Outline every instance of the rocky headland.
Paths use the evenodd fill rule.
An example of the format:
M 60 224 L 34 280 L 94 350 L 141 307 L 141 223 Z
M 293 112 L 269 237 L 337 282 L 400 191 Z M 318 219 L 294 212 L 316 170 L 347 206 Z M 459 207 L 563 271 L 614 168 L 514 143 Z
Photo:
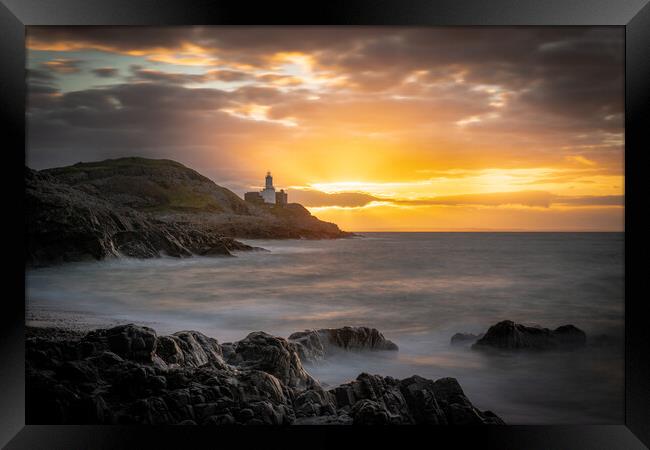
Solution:
M 39 171 L 25 169 L 25 197 L 27 236 L 26 260 L 27 266 L 42 266 L 64 262 L 124 255 L 139 258 L 148 258 L 163 255 L 178 257 L 197 255 L 232 255 L 233 251 L 253 250 L 251 246 L 238 242 L 236 238 L 266 238 L 270 239 L 293 238 L 318 239 L 349 237 L 351 233 L 342 232 L 335 224 L 320 221 L 299 204 L 289 204 L 283 207 L 248 203 L 226 188 L 219 186 L 203 175 L 174 161 L 139 158 L 121 158 Z
M 169 424 L 192 425 L 252 425 L 327 424 L 331 425 L 436 424 L 462 425 L 477 424 L 503 424 L 502 420 L 491 411 L 481 411 L 474 407 L 454 378 L 442 378 L 434 381 L 417 376 L 402 379 L 362 373 L 354 381 L 326 390 L 303 367 L 300 348 L 308 341 L 318 341 L 322 347 L 336 347 L 343 351 L 397 351 L 396 345 L 385 339 L 377 330 L 364 327 L 306 331 L 290 340 L 258 331 L 237 342 L 221 343 L 196 331 L 184 331 L 161 337 L 152 329 L 131 324 L 84 333 L 55 328 L 28 328 L 26 344 L 26 378 L 27 424 Z

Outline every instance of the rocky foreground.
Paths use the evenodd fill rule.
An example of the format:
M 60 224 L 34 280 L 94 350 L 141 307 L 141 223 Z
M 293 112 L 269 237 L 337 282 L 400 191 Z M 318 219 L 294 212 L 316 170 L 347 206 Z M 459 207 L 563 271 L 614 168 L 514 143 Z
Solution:
M 29 329 L 26 344 L 26 422 L 30 424 L 89 424 L 279 425 L 300 424 L 372 425 L 387 424 L 503 424 L 502 420 L 490 411 L 480 411 L 472 405 L 455 378 L 444 378 L 433 381 L 416 375 L 402 380 L 363 373 L 355 380 L 332 389 L 324 389 L 305 369 L 300 355 L 325 359 L 331 351 L 397 351 L 397 346 L 374 329 L 349 327 L 296 333 L 289 339 L 272 336 L 263 332 L 255 332 L 235 343 L 222 343 L 195 331 L 182 331 L 169 336 L 159 336 L 150 328 L 133 325 L 125 325 L 107 329 L 100 329 L 85 334 L 57 329 Z

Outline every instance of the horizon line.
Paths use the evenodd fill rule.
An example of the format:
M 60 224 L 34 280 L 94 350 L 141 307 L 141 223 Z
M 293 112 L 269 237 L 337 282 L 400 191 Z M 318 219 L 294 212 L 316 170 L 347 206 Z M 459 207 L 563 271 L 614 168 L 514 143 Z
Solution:
M 470 232 L 475 233 L 495 233 L 499 232 L 504 233 L 624 233 L 626 230 L 601 229 L 559 229 L 555 230 L 521 229 L 484 229 L 462 228 L 457 228 L 453 229 L 377 229 L 355 230 L 343 230 L 355 233 L 373 233 L 377 232 L 412 233 L 449 233 L 453 232 L 464 233 Z

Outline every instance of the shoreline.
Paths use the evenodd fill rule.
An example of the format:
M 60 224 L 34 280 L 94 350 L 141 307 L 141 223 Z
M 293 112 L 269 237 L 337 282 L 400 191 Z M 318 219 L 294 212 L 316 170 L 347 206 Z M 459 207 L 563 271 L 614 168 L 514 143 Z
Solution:
M 354 381 L 326 389 L 302 368 L 304 358 L 327 357 L 322 348 L 343 345 L 351 351 L 397 351 L 396 347 L 375 329 L 349 328 L 325 330 L 308 338 L 285 339 L 254 331 L 240 341 L 225 344 L 195 331 L 178 332 L 168 336 L 160 336 L 152 329 L 129 324 L 85 333 L 56 327 L 27 327 L 26 340 L 27 381 L 27 423 L 130 423 L 204 425 L 244 424 L 249 425 L 343 425 L 436 424 L 459 425 L 504 423 L 496 414 L 474 408 L 454 378 L 429 380 L 416 375 L 402 380 L 364 373 L 359 374 Z

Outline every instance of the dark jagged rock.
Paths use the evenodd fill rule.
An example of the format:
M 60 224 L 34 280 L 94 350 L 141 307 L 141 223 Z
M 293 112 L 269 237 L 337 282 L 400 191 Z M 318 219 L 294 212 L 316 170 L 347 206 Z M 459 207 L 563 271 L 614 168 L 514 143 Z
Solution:
M 320 360 L 326 357 L 327 353 L 334 349 L 353 350 L 379 350 L 398 351 L 398 346 L 391 341 L 386 339 L 377 329 L 365 327 L 343 327 L 332 329 L 306 330 L 294 333 L 289 336 L 289 341 L 295 344 L 301 359 L 307 362 L 312 362 Z
M 99 259 L 114 256 L 125 256 L 139 258 L 149 258 L 161 256 L 184 257 L 194 254 L 228 256 L 233 251 L 255 249 L 250 246 L 224 236 L 208 225 L 199 223 L 182 223 L 161 221 L 150 215 L 139 212 L 129 207 L 111 204 L 106 200 L 62 183 L 52 176 L 26 169 L 26 180 L 25 198 L 27 235 L 26 262 L 27 266 L 42 266 L 71 261 Z
M 453 345 L 461 345 L 468 344 L 475 341 L 483 336 L 483 334 L 477 335 L 469 333 L 455 333 L 451 338 L 450 343 Z
M 358 376 L 356 380 L 333 389 L 338 408 L 349 412 L 354 424 L 365 425 L 392 424 L 453 424 L 462 425 L 485 424 L 502 424 L 502 420 L 489 411 L 483 412 L 476 409 L 467 398 L 454 378 L 445 378 L 434 381 L 415 376 L 402 380 L 363 373 Z
M 574 326 L 575 325 L 564 325 L 557 328 L 552 332 L 552 336 L 554 337 L 557 342 L 559 346 L 568 347 L 581 347 L 585 345 L 586 341 L 586 334 L 581 330 Z
M 170 367 L 198 367 L 209 365 L 219 368 L 225 368 L 226 364 L 223 359 L 223 353 L 218 341 L 195 331 L 182 331 L 169 336 L 163 336 L 158 338 L 156 344 L 156 355 L 166 363 Z
M 123 358 L 143 362 L 153 362 L 155 348 L 157 338 L 156 333 L 152 328 L 138 326 L 131 324 L 105 329 L 101 329 L 92 331 L 85 336 L 81 342 L 82 351 L 87 354 L 93 354 L 102 351 L 109 351 Z
M 306 387 L 313 386 L 317 383 L 304 369 L 294 346 L 284 339 L 259 331 L 251 333 L 244 339 L 233 344 L 231 350 L 226 353 L 227 362 L 238 367 L 265 371 L 275 376 L 283 383 L 291 387 Z
M 132 325 L 125 326 L 96 330 L 85 335 L 49 330 L 28 329 L 26 344 L 26 416 L 28 424 L 169 424 L 192 425 L 385 424 L 498 424 L 503 422 L 491 412 L 474 409 L 455 379 L 429 380 L 415 376 L 402 380 L 363 373 L 354 381 L 328 391 L 324 389 L 304 371 L 292 343 L 261 332 L 252 333 L 242 341 L 221 345 L 215 340 L 193 330 L 158 337 L 153 329 Z
M 472 347 L 474 349 L 486 349 L 491 348 L 509 350 L 518 350 L 520 349 L 533 350 L 570 349 L 584 346 L 586 341 L 586 336 L 583 331 L 572 325 L 565 325 L 552 330 L 540 327 L 531 327 L 515 323 L 512 321 L 507 320 L 498 323 L 490 327 L 483 337 L 476 342 Z

